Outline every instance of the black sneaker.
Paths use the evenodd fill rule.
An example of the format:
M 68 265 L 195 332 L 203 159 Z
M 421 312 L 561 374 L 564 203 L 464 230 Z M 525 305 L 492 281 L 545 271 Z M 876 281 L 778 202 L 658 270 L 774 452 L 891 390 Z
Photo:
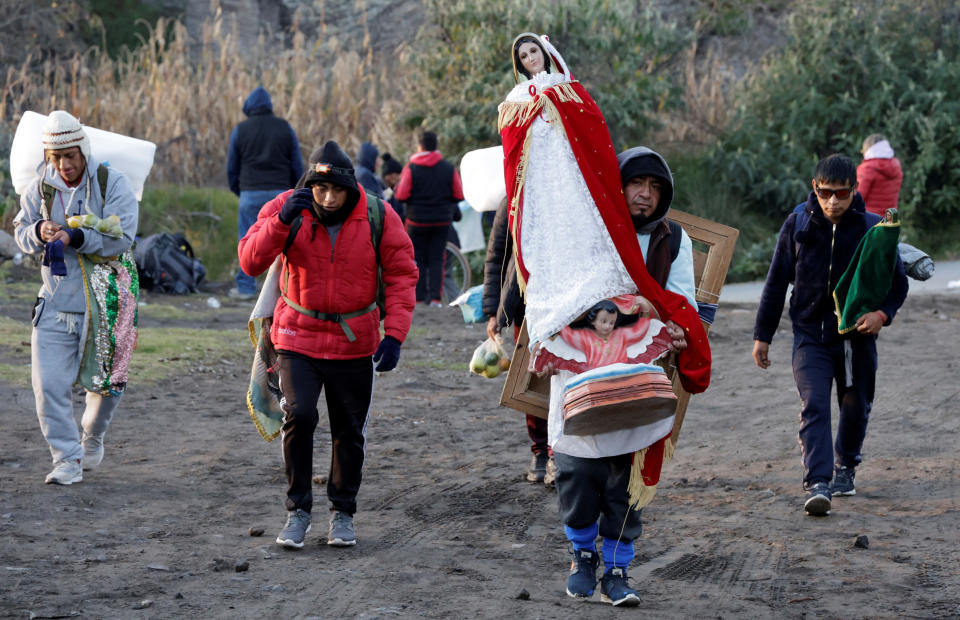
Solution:
M 599 565 L 599 557 L 596 551 L 582 550 L 574 550 L 574 558 L 572 562 L 566 590 L 567 595 L 574 598 L 587 598 L 593 595 L 597 584 L 596 571 Z
M 852 467 L 848 467 L 841 465 L 836 465 L 835 470 L 834 479 L 830 489 L 833 496 L 852 496 L 856 495 L 854 480 L 855 480 L 855 469 Z
M 828 483 L 824 482 L 818 482 L 808 487 L 808 493 L 804 505 L 804 509 L 807 514 L 814 516 L 825 516 L 830 514 L 831 502 L 831 492 Z
M 614 606 L 632 607 L 640 604 L 640 600 L 638 592 L 629 587 L 628 578 L 625 568 L 614 567 L 607 571 L 603 576 L 601 580 L 601 601 L 610 603 Z
M 533 455 L 531 461 L 526 477 L 527 480 L 532 483 L 542 483 L 546 474 L 546 468 L 548 460 L 548 454 L 545 452 Z

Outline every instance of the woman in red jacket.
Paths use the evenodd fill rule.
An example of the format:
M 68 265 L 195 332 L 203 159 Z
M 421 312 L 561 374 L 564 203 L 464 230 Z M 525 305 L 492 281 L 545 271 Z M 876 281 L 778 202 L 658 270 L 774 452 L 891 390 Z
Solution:
M 901 165 L 888 141 L 880 134 L 872 134 L 864 140 L 862 147 L 863 160 L 857 168 L 857 176 L 858 190 L 865 202 L 867 211 L 883 217 L 888 208 L 897 208 L 900 189 L 902 184 L 903 176 Z
M 399 361 L 400 347 L 410 328 L 418 274 L 409 237 L 393 209 L 385 209 L 379 252 L 385 291 L 385 337 L 380 341 L 380 314 L 376 304 L 378 261 L 372 238 L 365 193 L 359 190 L 349 159 L 335 141 L 326 142 L 318 162 L 307 172 L 303 189 L 287 191 L 265 205 L 239 246 L 240 265 L 246 274 L 262 274 L 282 251 L 285 257 L 281 280 L 281 295 L 274 310 L 271 339 L 277 351 L 284 413 L 283 454 L 288 480 L 286 506 L 289 516 L 276 542 L 287 547 L 301 548 L 311 527 L 313 434 L 319 419 L 317 403 L 324 386 L 333 445 L 327 491 L 331 513 L 328 544 L 342 547 L 357 544 L 353 522 L 364 457 L 366 422 L 372 396 L 374 371 L 391 371 Z M 285 251 L 292 224 L 300 219 L 295 235 Z

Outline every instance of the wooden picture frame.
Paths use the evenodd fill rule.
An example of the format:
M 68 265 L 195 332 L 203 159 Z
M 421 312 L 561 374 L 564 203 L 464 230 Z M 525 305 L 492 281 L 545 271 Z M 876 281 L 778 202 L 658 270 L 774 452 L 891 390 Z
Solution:
M 739 233 L 737 229 L 671 208 L 669 219 L 681 224 L 693 243 L 694 274 L 696 287 L 697 302 L 718 304 L 722 287 L 725 281 Z M 521 328 L 500 400 L 500 404 L 546 420 L 549 407 L 549 379 L 537 377 L 528 372 L 529 358 L 529 339 L 525 324 Z M 678 397 L 674 429 L 670 440 L 675 447 L 689 401 L 690 395 L 681 387 L 671 356 L 665 360 L 666 371 L 673 381 L 674 391 Z M 709 333 L 710 324 L 704 322 L 704 329 Z

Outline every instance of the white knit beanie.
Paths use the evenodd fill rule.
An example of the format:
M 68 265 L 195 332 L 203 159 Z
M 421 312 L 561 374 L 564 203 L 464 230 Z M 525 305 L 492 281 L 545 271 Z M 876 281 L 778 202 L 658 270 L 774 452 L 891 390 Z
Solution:
M 43 127 L 41 139 L 45 150 L 61 150 L 78 146 L 85 159 L 90 159 L 90 141 L 78 119 L 65 111 L 57 110 L 50 113 L 46 122 Z

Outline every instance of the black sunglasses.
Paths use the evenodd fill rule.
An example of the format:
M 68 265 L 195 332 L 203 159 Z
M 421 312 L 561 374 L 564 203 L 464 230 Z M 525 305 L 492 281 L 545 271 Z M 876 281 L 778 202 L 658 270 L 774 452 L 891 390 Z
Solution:
M 838 200 L 844 200 L 848 198 L 854 190 L 853 187 L 838 189 L 828 189 L 817 186 L 815 190 L 817 195 L 820 199 L 827 200 L 834 194 Z

